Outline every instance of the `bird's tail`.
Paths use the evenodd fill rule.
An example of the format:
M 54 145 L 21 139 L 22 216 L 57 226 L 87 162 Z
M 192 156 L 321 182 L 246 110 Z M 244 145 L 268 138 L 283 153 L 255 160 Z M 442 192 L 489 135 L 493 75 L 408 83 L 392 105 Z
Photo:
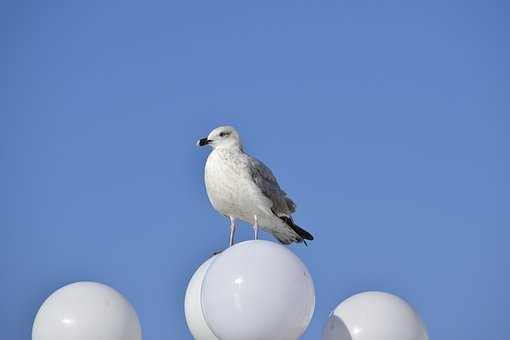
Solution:
M 292 218 L 287 216 L 279 216 L 280 219 L 285 222 L 286 225 L 289 226 L 293 233 L 282 233 L 276 232 L 272 234 L 282 243 L 285 244 L 289 244 L 293 242 L 297 242 L 299 243 L 304 242 L 306 246 L 306 240 L 312 240 L 315 238 L 310 233 L 299 226 L 295 224 Z
M 299 236 L 305 240 L 312 240 L 315 238 L 310 233 L 297 225 L 293 223 L 294 224 L 289 226 L 299 235 Z

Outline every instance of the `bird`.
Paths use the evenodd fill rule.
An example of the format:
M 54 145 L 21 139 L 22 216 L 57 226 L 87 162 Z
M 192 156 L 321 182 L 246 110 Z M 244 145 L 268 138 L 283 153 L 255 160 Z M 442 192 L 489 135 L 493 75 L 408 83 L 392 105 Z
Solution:
M 197 141 L 197 146 L 208 146 L 212 148 L 205 165 L 204 177 L 207 194 L 210 202 L 214 209 L 229 219 L 230 223 L 229 246 L 235 243 L 236 221 L 241 220 L 253 225 L 254 239 L 258 239 L 259 228 L 271 233 L 281 243 L 287 245 L 294 242 L 307 244 L 305 240 L 314 240 L 313 236 L 308 232 L 294 223 L 292 215 L 295 211 L 296 205 L 280 187 L 271 170 L 262 162 L 246 153 L 243 148 L 238 130 L 231 126 L 221 126 L 212 130 L 208 136 Z

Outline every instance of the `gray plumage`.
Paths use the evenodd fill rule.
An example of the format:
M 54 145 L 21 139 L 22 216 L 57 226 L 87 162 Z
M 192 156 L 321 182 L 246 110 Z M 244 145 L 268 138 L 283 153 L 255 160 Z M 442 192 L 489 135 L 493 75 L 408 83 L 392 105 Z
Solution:
M 252 157 L 249 157 L 249 168 L 255 183 L 260 189 L 264 195 L 270 199 L 272 203 L 272 211 L 278 215 L 284 215 L 288 216 L 295 212 L 295 204 L 280 187 L 276 179 L 269 168 L 262 162 Z

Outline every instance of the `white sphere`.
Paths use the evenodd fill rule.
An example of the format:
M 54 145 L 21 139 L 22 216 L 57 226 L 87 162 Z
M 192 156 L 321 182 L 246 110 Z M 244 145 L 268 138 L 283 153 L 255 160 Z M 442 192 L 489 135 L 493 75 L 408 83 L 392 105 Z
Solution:
M 215 256 L 210 258 L 199 267 L 193 275 L 188 285 L 185 296 L 185 316 L 188 327 L 194 338 L 198 340 L 218 340 L 207 325 L 203 315 L 201 303 L 201 292 L 203 280 L 206 272 L 212 262 L 217 257 Z
M 353 296 L 342 302 L 334 311 L 324 330 L 323 335 L 323 340 L 428 340 L 428 336 L 424 325 L 419 316 L 407 302 L 396 296 L 388 293 L 380 292 L 365 292 Z
M 303 334 L 311 319 L 315 305 L 315 297 L 313 281 L 305 265 L 289 249 L 273 242 L 258 240 L 253 240 L 236 244 L 223 252 L 211 264 L 205 276 L 202 288 L 202 309 L 207 323 L 215 335 L 221 340 L 251 340 L 260 339 L 283 340 L 295 340 Z
M 32 340 L 141 340 L 141 327 L 136 312 L 127 300 L 115 290 L 103 284 L 94 282 L 77 282 L 63 287 L 51 294 L 41 306 L 35 318 L 32 331 Z

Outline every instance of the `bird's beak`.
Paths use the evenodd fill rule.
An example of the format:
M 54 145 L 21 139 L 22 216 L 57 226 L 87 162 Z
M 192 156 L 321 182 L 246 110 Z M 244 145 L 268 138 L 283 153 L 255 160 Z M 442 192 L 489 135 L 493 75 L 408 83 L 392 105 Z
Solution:
M 203 146 L 207 145 L 212 141 L 207 139 L 209 138 L 202 138 L 198 141 L 197 142 L 197 146 Z

